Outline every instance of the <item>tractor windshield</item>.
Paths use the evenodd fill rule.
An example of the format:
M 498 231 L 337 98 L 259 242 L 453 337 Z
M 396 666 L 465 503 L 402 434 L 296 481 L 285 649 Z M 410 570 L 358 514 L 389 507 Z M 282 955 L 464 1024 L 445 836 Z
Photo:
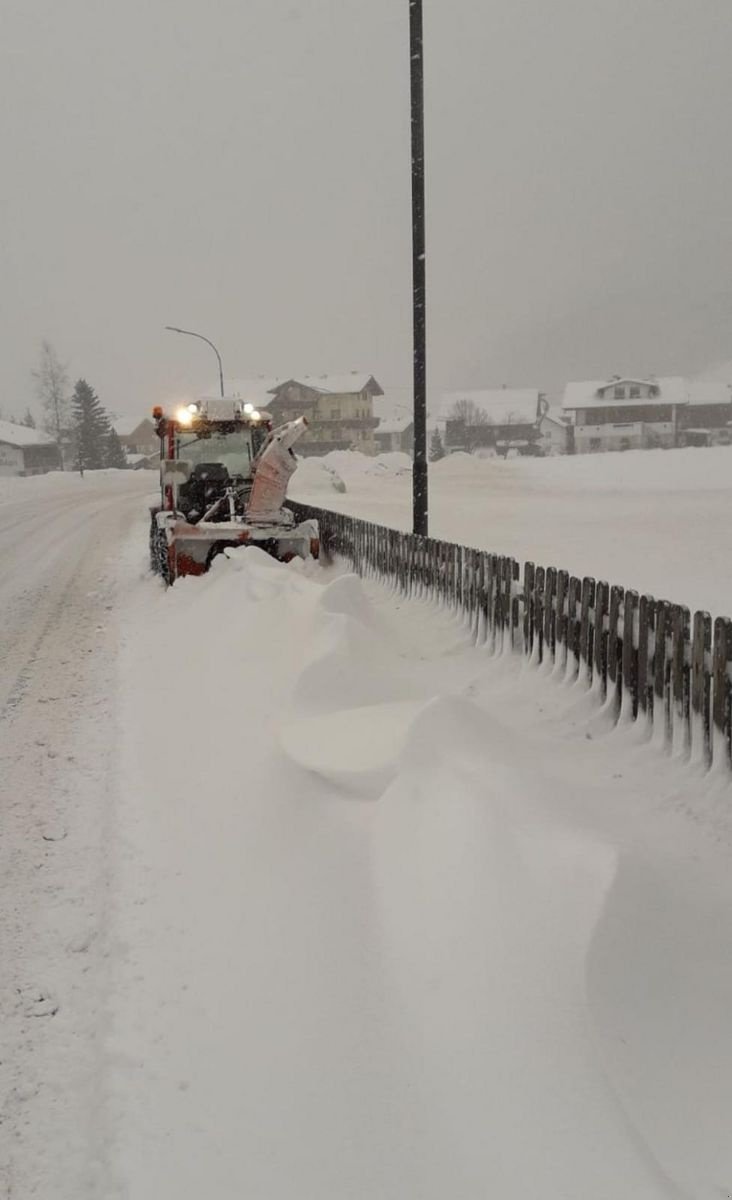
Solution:
M 240 475 L 246 477 L 250 476 L 252 461 L 266 438 L 266 430 L 247 427 L 235 428 L 229 432 L 214 429 L 209 436 L 194 436 L 181 433 L 178 438 L 177 457 L 190 462 L 192 468 L 204 463 L 217 463 L 223 465 L 231 476 Z

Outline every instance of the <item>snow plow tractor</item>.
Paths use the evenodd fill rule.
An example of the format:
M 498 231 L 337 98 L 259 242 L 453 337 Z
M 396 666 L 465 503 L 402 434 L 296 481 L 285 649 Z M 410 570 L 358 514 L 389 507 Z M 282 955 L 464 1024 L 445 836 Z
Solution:
M 220 400 L 189 404 L 167 417 L 159 407 L 152 412 L 161 447 L 161 502 L 150 510 L 150 558 L 152 569 L 171 585 L 179 576 L 204 574 L 216 556 L 229 547 L 257 546 L 284 563 L 296 557 L 319 557 L 319 536 L 317 522 L 310 520 L 296 524 L 294 515 L 284 504 L 288 482 L 298 463 L 291 447 L 308 428 L 304 416 L 273 430 L 270 415 L 238 400 Z

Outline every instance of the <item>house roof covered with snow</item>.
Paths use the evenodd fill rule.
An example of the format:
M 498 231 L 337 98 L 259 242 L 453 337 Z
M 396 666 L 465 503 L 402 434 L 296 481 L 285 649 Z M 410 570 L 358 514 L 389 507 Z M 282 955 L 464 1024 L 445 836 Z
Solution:
M 225 397 L 239 399 L 253 403 L 258 407 L 266 407 L 271 401 L 273 391 L 287 381 L 286 377 L 259 376 L 252 378 L 232 378 L 224 380 Z M 204 392 L 202 398 L 209 400 L 220 400 L 220 388 L 218 382 Z
M 693 381 L 688 384 L 688 401 L 691 406 L 719 405 L 723 406 L 732 403 L 732 385 L 713 382 Z
M 287 383 L 293 383 L 326 394 L 354 394 L 368 390 L 373 395 L 382 395 L 383 391 L 373 375 L 356 371 L 345 374 L 332 374 L 293 376 L 278 382 L 276 386 L 272 391 L 278 390 Z
M 628 396 L 616 399 L 613 394 L 614 388 L 629 385 L 627 391 L 634 385 L 645 386 L 651 385 L 657 393 L 642 399 L 642 405 L 686 404 L 688 400 L 687 381 L 682 377 L 657 377 L 653 376 L 645 379 L 619 377 L 571 382 L 566 385 L 561 408 L 567 410 L 608 406 L 637 405 L 639 400 Z
M 152 420 L 147 416 L 140 416 L 132 417 L 126 416 L 114 421 L 113 427 L 120 437 L 128 437 L 138 430 L 141 425 L 148 423 L 152 428 Z
M 443 394 L 439 410 L 439 421 L 444 422 L 450 418 L 456 407 L 462 400 L 472 404 L 485 415 L 490 423 L 499 425 L 526 424 L 536 422 L 539 410 L 541 392 L 537 389 L 497 388 L 493 389 L 454 391 Z
M 412 417 L 406 416 L 400 416 L 389 419 L 381 420 L 374 432 L 376 436 L 383 434 L 403 434 L 413 423 Z
M 19 448 L 34 446 L 55 444 L 55 439 L 43 431 L 6 421 L 0 419 L 0 442 Z

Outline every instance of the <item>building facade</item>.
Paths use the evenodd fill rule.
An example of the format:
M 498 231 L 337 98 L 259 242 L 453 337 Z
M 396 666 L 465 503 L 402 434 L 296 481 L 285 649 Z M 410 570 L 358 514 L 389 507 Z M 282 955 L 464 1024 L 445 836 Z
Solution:
M 706 444 L 729 441 L 729 426 L 732 419 L 732 397 L 728 385 L 692 383 L 681 377 L 651 377 L 644 379 L 615 376 L 608 380 L 575 382 L 567 385 L 562 406 L 564 413 L 572 419 L 575 452 L 580 453 L 673 447 L 700 442 Z
M 374 435 L 379 422 L 373 411 L 373 397 L 383 395 L 383 390 L 372 375 L 353 373 L 345 376 L 328 376 L 291 378 L 276 385 L 271 389 L 271 400 L 267 407 L 278 424 L 304 415 L 310 424 L 307 432 L 298 443 L 298 455 L 321 455 L 333 450 L 353 449 L 369 455 L 377 454 L 379 447 Z
M 572 429 L 568 421 L 556 410 L 548 409 L 541 417 L 539 423 L 540 444 L 544 455 L 549 456 L 569 453 L 573 450 Z
M 412 455 L 414 442 L 414 425 L 411 419 L 405 417 L 381 421 L 373 433 L 380 452 L 401 452 Z
M 45 473 L 62 468 L 61 457 L 57 443 L 46 433 L 26 426 L 0 420 L 0 476 L 19 476 Z
M 149 418 L 140 419 L 134 418 L 126 421 L 122 420 L 115 422 L 115 429 L 127 454 L 133 456 L 149 457 L 159 451 L 159 440 L 152 422 Z
M 498 454 L 506 455 L 511 451 L 521 454 L 541 454 L 540 422 L 548 407 L 545 396 L 537 389 L 514 389 L 505 387 L 500 389 L 472 390 L 446 393 L 442 398 L 438 416 L 438 424 L 444 431 L 443 441 L 447 453 L 459 450 L 471 453 L 480 450 L 493 450 Z

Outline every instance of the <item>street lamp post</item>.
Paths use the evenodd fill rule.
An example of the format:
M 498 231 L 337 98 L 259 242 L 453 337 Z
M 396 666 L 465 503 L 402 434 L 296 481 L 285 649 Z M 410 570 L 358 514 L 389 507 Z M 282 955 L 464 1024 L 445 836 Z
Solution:
M 426 422 L 426 280 L 425 257 L 424 148 L 424 105 L 422 0 L 409 0 L 410 16 L 411 153 L 412 207 L 413 341 L 414 421 L 413 492 L 413 534 L 426 537 L 428 533 L 428 478 Z
M 213 349 L 218 361 L 219 372 L 220 390 L 221 397 L 224 398 L 224 382 L 222 362 L 219 352 L 215 345 L 205 336 L 195 332 L 186 330 L 177 327 L 165 326 L 165 330 L 194 337 L 204 341 Z

